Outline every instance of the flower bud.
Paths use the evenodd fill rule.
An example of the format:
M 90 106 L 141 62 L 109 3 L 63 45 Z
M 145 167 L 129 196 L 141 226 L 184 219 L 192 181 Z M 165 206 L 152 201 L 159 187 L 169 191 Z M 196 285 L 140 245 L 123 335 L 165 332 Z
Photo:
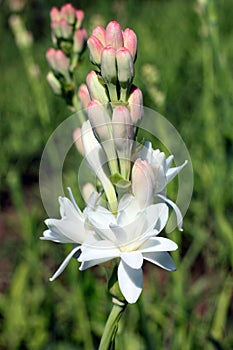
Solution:
M 66 4 L 62 6 L 61 9 L 60 13 L 62 18 L 64 18 L 69 24 L 73 25 L 75 23 L 76 19 L 76 11 L 74 7 L 70 4 Z
M 55 56 L 56 50 L 52 48 L 49 48 L 46 53 L 46 58 L 48 63 L 51 68 L 51 69 L 56 70 L 56 65 Z
M 106 45 L 110 45 L 114 47 L 116 50 L 123 46 L 124 45 L 122 32 L 121 27 L 119 23 L 115 21 L 111 21 L 106 27 L 105 38 Z
M 96 188 L 95 188 L 93 184 L 88 182 L 88 183 L 85 184 L 82 189 L 82 196 L 86 204 L 88 204 L 90 196 L 94 193 L 97 194 Z
M 61 17 L 60 14 L 60 12 L 57 7 L 52 7 L 52 9 L 50 11 L 50 17 L 51 21 L 59 21 Z
M 61 37 L 65 39 L 71 39 L 72 37 L 72 31 L 73 31 L 71 26 L 66 20 L 62 18 L 58 23 L 58 24 L 60 27 L 61 33 Z
M 75 24 L 76 29 L 80 28 L 82 24 L 84 17 L 84 12 L 81 10 L 76 10 L 76 26 Z
M 117 149 L 122 150 L 125 148 L 125 141 L 129 140 L 133 140 L 134 136 L 134 131 L 132 122 L 128 108 L 124 106 L 118 106 L 114 108 L 112 119 L 113 131 L 114 140 L 117 147 Z
M 55 50 L 55 55 L 56 69 L 57 71 L 65 76 L 69 73 L 69 60 L 63 52 L 62 50 Z
M 83 109 L 86 109 L 88 105 L 88 104 L 90 101 L 90 97 L 87 86 L 86 84 L 81 84 L 78 91 L 78 96 L 79 98 Z
M 53 20 L 51 23 L 52 36 L 55 36 L 56 38 L 60 38 L 62 37 L 62 33 L 60 25 L 60 20 Z
M 116 55 L 118 74 L 118 79 L 122 88 L 124 89 L 128 88 L 132 81 L 134 76 L 134 69 L 133 60 L 131 55 L 128 49 L 121 47 L 121 48 L 117 50 Z
M 73 139 L 75 143 L 75 145 L 77 149 L 82 156 L 84 156 L 84 150 L 82 140 L 82 135 L 81 128 L 76 128 L 73 133 Z
M 104 106 L 100 102 L 96 100 L 92 100 L 88 105 L 88 118 L 98 140 L 101 144 L 104 149 L 108 159 L 108 162 L 111 173 L 112 174 L 118 173 L 118 167 L 117 156 L 115 150 L 112 133 L 112 126 L 110 117 L 107 111 Z
M 92 63 L 99 66 L 101 62 L 101 55 L 103 50 L 103 46 L 99 39 L 96 36 L 92 35 L 91 35 L 88 40 L 87 43 L 90 53 L 90 59 Z
M 110 116 L 104 106 L 98 101 L 93 99 L 93 100 L 89 102 L 87 111 L 88 113 L 88 118 L 90 122 L 93 129 L 98 137 L 99 141 L 105 141 L 111 139 L 112 139 L 112 128 Z
M 142 118 L 144 113 L 143 106 L 143 96 L 141 90 L 137 87 L 133 85 L 132 84 L 128 101 L 129 105 L 131 118 L 134 125 L 136 125 Z
M 136 60 L 137 48 L 137 37 L 134 31 L 128 28 L 123 32 L 124 45 L 129 51 L 131 54 L 134 62 Z
M 77 29 L 74 35 L 74 43 L 73 48 L 74 52 L 78 54 L 82 53 L 86 44 L 87 34 L 86 30 L 82 28 L 78 29 Z
M 147 160 L 142 161 L 140 158 L 136 160 L 132 169 L 132 192 L 133 194 L 136 198 L 141 208 L 144 208 L 152 204 L 153 204 L 154 194 L 154 181 L 153 179 L 154 177 L 152 168 L 149 164 Z
M 105 30 L 102 26 L 98 26 L 93 30 L 92 35 L 94 36 L 101 42 L 103 46 L 106 46 L 105 37 Z
M 46 78 L 48 83 L 53 91 L 56 95 L 60 95 L 62 94 L 62 90 L 61 85 L 59 81 L 51 71 L 47 74 Z
M 106 83 L 112 83 L 116 85 L 117 81 L 116 59 L 116 51 L 111 45 L 107 45 L 109 46 L 105 47 L 102 53 L 101 60 L 101 74 Z
M 134 133 L 133 126 L 129 111 L 127 107 L 123 106 L 117 106 L 113 112 L 112 121 L 113 135 L 115 144 L 117 151 L 120 164 L 120 171 L 122 176 L 128 181 L 130 173 L 131 165 L 131 155 L 133 143 Z
M 107 94 L 106 89 L 100 80 L 100 78 L 96 72 L 95 71 L 91 71 L 87 76 L 86 81 L 87 86 L 91 99 L 95 99 L 99 101 L 100 103 L 105 104 L 109 102 L 109 100 Z

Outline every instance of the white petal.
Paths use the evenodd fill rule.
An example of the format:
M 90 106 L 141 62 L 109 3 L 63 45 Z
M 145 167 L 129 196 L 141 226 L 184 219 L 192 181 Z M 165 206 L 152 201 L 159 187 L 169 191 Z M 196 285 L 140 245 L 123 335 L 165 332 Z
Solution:
M 168 210 L 167 206 L 163 203 L 159 203 L 151 206 L 145 209 L 145 214 L 148 222 L 148 226 L 147 230 L 150 231 L 155 228 L 159 233 L 162 229 L 163 229 L 167 222 L 168 218 Z
M 177 219 L 177 224 L 179 231 L 183 231 L 182 227 L 183 221 L 182 213 L 181 212 L 177 205 L 172 201 L 170 200 L 166 197 L 160 194 L 156 195 L 163 200 L 171 206 L 175 212 Z
M 119 250 L 115 247 L 111 241 L 101 241 L 97 242 L 91 246 L 82 246 L 82 252 L 78 260 L 79 261 L 81 262 L 94 260 L 98 259 L 109 258 L 114 258 L 119 256 Z
M 70 240 L 75 243 L 81 243 L 85 240 L 86 234 L 84 226 L 84 222 L 80 221 L 77 218 L 75 222 L 65 217 L 61 220 L 57 219 L 49 219 L 45 220 L 46 225 L 48 226 L 51 231 L 65 236 Z
M 166 174 L 167 182 L 168 183 L 179 173 L 188 162 L 186 159 L 185 162 L 181 165 L 180 166 L 169 169 L 168 170 Z
M 107 258 L 97 259 L 89 261 L 84 261 L 80 266 L 79 270 L 82 271 L 94 266 L 97 265 L 104 263 L 112 259 L 113 258 L 109 257 Z
M 173 260 L 169 254 L 170 253 L 164 252 L 152 252 L 150 253 L 144 253 L 143 255 L 144 259 L 156 265 L 160 266 L 160 267 L 169 271 L 173 271 L 176 270 L 176 267 Z
M 123 228 L 115 224 L 110 224 L 110 227 L 115 236 L 114 242 L 119 246 L 121 246 L 122 243 L 123 245 L 127 236 L 127 234 Z
M 59 243 L 74 243 L 74 242 L 62 234 L 49 230 L 45 230 L 43 233 L 43 237 L 40 237 L 41 240 L 50 240 Z
M 140 251 L 143 253 L 149 252 L 170 251 L 176 250 L 178 247 L 176 243 L 169 239 L 162 237 L 152 237 L 144 243 L 140 248 Z
M 121 260 L 121 261 L 118 268 L 118 278 L 120 289 L 123 295 L 129 304 L 130 303 L 135 303 L 138 299 L 141 293 L 142 289 L 143 278 L 142 269 L 133 269 L 131 268 Z
M 131 252 L 122 252 L 121 255 L 120 254 L 122 260 L 129 266 L 134 269 L 140 269 L 142 267 L 143 263 L 143 257 L 140 251 L 135 251 Z
M 166 159 L 166 168 L 169 169 L 173 161 L 174 157 L 175 156 L 171 155 Z
M 80 210 L 77 205 L 77 203 L 75 207 L 73 204 L 68 198 L 64 197 L 59 197 L 60 209 L 60 213 L 62 218 L 65 217 L 69 219 L 74 221 L 78 220 L 79 221 L 83 221 L 84 219 L 82 212 Z
M 68 264 L 70 260 L 74 255 L 80 248 L 80 246 L 76 246 L 69 254 L 65 259 L 53 276 L 49 279 L 51 282 L 55 280 L 64 270 Z

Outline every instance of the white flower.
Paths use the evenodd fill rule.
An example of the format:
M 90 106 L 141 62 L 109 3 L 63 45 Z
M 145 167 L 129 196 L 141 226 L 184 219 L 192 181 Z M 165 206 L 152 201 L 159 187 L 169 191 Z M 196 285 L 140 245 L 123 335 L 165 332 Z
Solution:
M 76 254 L 87 237 L 93 234 L 89 227 L 85 224 L 85 215 L 81 212 L 74 199 L 70 188 L 68 188 L 69 193 L 71 200 L 65 197 L 59 197 L 61 219 L 49 219 L 45 220 L 46 225 L 48 226 L 48 230 L 44 231 L 43 235 L 42 240 L 49 240 L 60 243 L 74 243 L 75 245 L 71 252 L 66 258 L 59 268 L 55 273 L 50 279 L 51 282 L 58 277 L 63 271 L 69 262 L 72 257 Z M 94 199 L 90 199 L 89 205 L 92 205 L 91 201 Z
M 175 270 L 175 266 L 173 261 L 168 252 L 177 249 L 177 244 L 166 238 L 156 236 L 164 227 L 168 218 L 168 209 L 167 205 L 163 203 L 151 205 L 143 210 L 139 210 L 135 198 L 127 194 L 119 204 L 119 212 L 117 218 L 109 211 L 99 206 L 96 210 L 88 210 L 88 219 L 92 225 L 95 232 L 81 247 L 81 254 L 78 259 L 81 263 L 80 270 L 84 270 L 95 265 L 108 261 L 115 258 L 120 258 L 120 262 L 118 268 L 118 278 L 120 289 L 128 303 L 135 303 L 139 297 L 142 290 L 143 277 L 142 272 L 143 259 L 147 260 L 169 271 Z
M 153 186 L 153 197 L 157 197 L 171 206 L 174 210 L 176 214 L 177 218 L 178 229 L 182 232 L 182 226 L 183 220 L 182 215 L 179 209 L 175 203 L 166 197 L 164 192 L 165 188 L 170 181 L 180 172 L 187 163 L 185 160 L 181 166 L 170 168 L 174 158 L 173 154 L 166 158 L 165 154 L 158 149 L 153 150 L 151 142 L 146 142 L 144 147 L 137 155 L 137 159 L 133 167 L 132 172 L 132 189 L 133 193 L 142 205 L 145 203 L 145 206 L 149 204 L 148 201 L 151 201 L 151 189 Z M 142 187 L 147 186 L 147 191 Z M 144 181 L 142 180 L 144 177 Z

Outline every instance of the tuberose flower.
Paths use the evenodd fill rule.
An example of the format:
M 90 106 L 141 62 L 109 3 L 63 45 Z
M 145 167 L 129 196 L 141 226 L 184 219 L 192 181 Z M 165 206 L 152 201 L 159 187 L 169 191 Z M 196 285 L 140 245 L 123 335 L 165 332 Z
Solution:
M 80 270 L 84 270 L 95 265 L 106 262 L 115 258 L 120 258 L 118 269 L 118 280 L 121 291 L 128 303 L 135 303 L 141 294 L 143 279 L 142 267 L 144 259 L 153 263 L 167 270 L 172 271 L 176 269 L 173 261 L 168 252 L 177 249 L 177 244 L 166 238 L 158 237 L 158 235 L 164 227 L 168 218 L 168 209 L 167 205 L 163 203 L 151 205 L 143 210 L 134 211 L 137 206 L 134 196 L 129 195 L 125 195 L 119 204 L 118 216 L 116 217 L 109 211 L 100 206 L 93 210 L 90 209 L 87 214 L 88 218 L 95 232 L 81 247 L 81 254 L 78 259 L 81 263 Z

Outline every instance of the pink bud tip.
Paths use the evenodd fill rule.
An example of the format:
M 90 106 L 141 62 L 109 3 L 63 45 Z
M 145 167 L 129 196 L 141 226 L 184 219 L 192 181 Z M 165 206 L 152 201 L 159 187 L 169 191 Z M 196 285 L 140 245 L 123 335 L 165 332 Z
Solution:
M 100 65 L 101 61 L 101 55 L 103 50 L 103 46 L 101 42 L 96 36 L 92 35 L 91 35 L 88 40 L 87 43 L 90 53 L 90 59 L 93 64 Z
M 80 28 L 82 24 L 84 17 L 84 12 L 81 10 L 76 10 L 76 28 Z
M 105 38 L 106 45 L 112 45 L 116 50 L 123 46 L 123 36 L 120 24 L 119 23 L 115 21 L 111 21 L 106 27 Z
M 134 31 L 128 28 L 123 32 L 124 46 L 125 47 L 128 49 L 132 56 L 134 61 L 135 61 L 136 57 L 137 49 L 137 37 Z
M 102 26 L 98 26 L 93 30 L 92 35 L 94 35 L 98 40 L 99 38 L 99 40 L 102 44 L 104 46 L 106 45 L 105 38 L 105 30 Z
M 90 101 L 90 97 L 86 84 L 81 84 L 80 88 L 79 86 L 78 94 L 82 107 L 82 108 L 86 109 L 88 105 L 88 104 Z
M 86 30 L 82 28 L 78 29 L 77 29 L 74 36 L 74 52 L 78 53 L 79 55 L 83 50 L 86 43 L 87 35 L 87 34 Z
M 60 12 L 57 7 L 53 7 L 50 11 L 50 15 L 51 21 L 56 21 L 60 20 Z

